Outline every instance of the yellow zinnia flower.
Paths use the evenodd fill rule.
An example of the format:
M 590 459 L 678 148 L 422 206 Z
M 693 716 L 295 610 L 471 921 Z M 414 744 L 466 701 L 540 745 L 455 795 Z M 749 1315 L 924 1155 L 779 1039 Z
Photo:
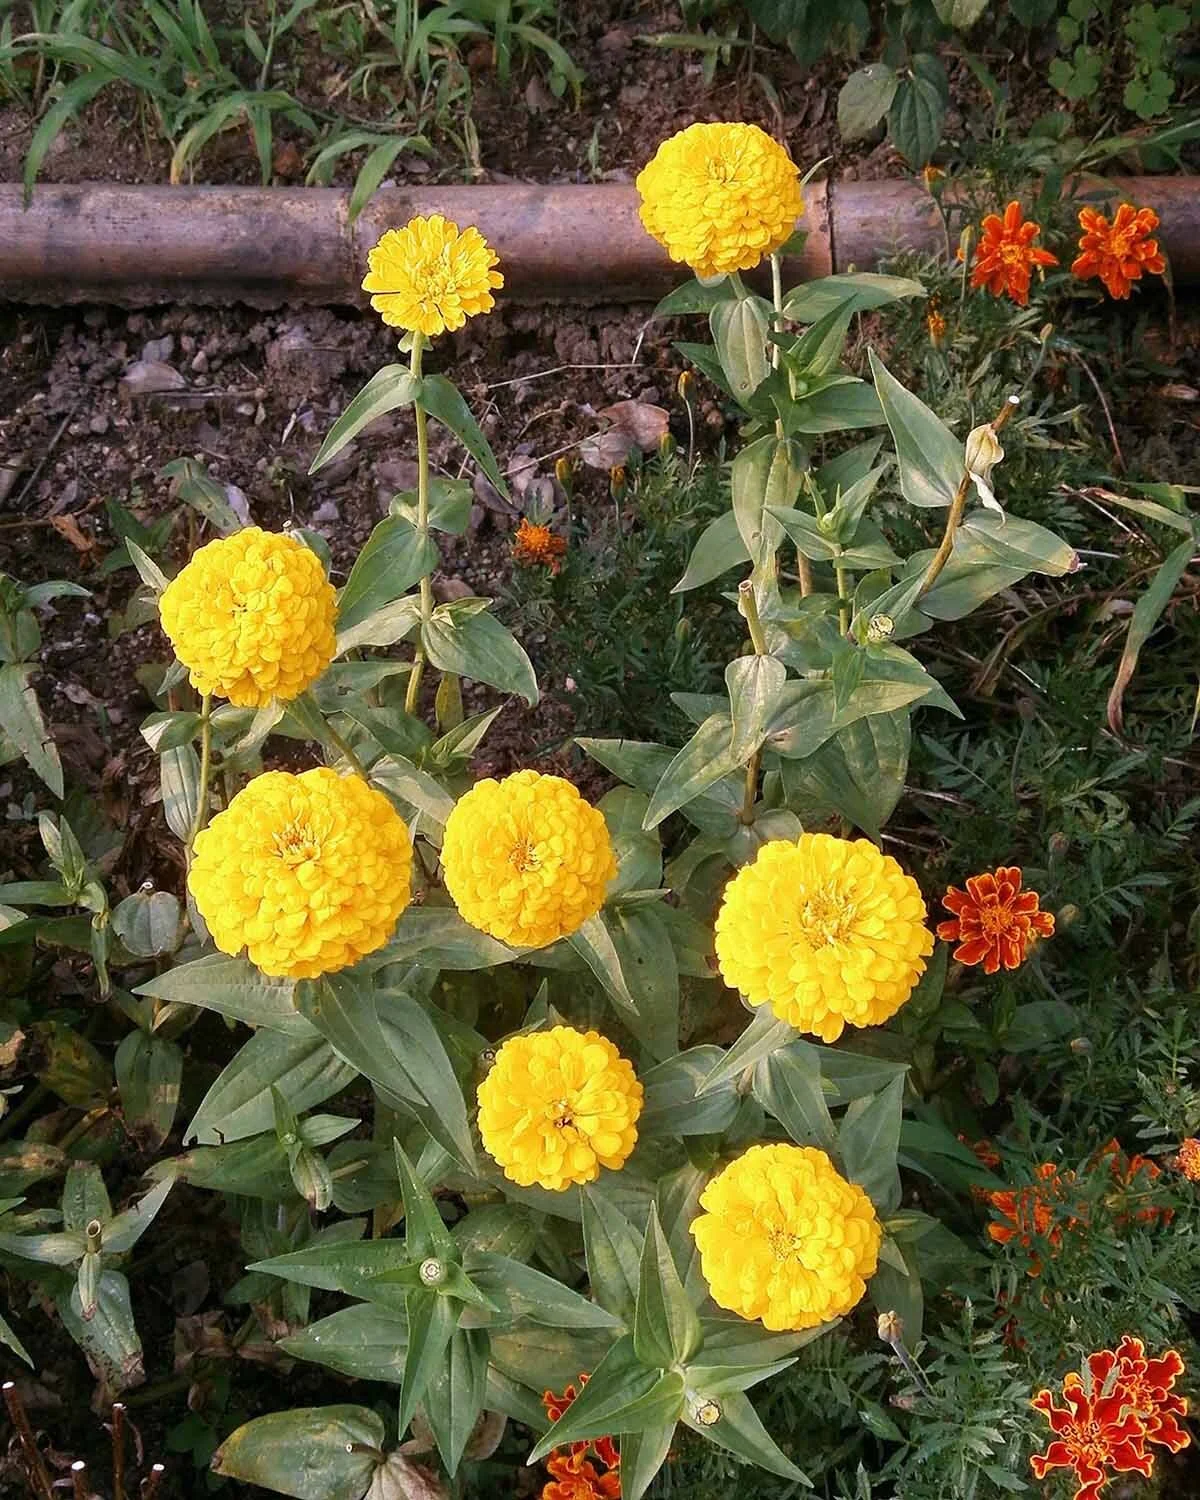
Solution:
M 844 1316 L 860 1301 L 877 1266 L 881 1230 L 873 1205 L 863 1189 L 840 1176 L 823 1150 L 787 1144 L 753 1145 L 708 1183 L 699 1200 L 703 1212 L 689 1227 L 700 1251 L 702 1270 L 716 1304 L 749 1320 L 760 1319 L 769 1330 L 800 1330 Z
M 197 691 L 220 696 L 241 707 L 261 707 L 275 698 L 286 702 L 299 696 L 324 672 L 335 652 L 336 595 L 316 554 L 297 539 L 251 527 L 202 546 L 164 591 L 159 602 L 161 625 Z
M 717 959 L 725 980 L 754 1004 L 769 1003 L 778 1018 L 829 1043 L 837 1040 L 847 1023 L 856 1026 L 876 1025 L 890 1018 L 908 999 L 933 949 L 933 937 L 925 926 L 926 909 L 916 882 L 868 840 L 847 841 L 824 834 L 803 834 L 795 841 L 771 841 L 727 885 L 715 929 Z
M 316 768 L 298 775 L 274 770 L 254 778 L 197 838 L 187 885 L 219 950 L 236 956 L 245 947 L 252 962 L 265 974 L 293 979 L 312 978 L 347 967 L 385 943 L 410 899 L 412 845 L 405 825 L 386 797 L 357 776 L 341 777 L 330 768 Z
M 636 1122 L 642 1110 L 643 1091 L 632 1066 L 609 1040 L 594 1031 L 583 1033 L 564 1025 L 547 1031 L 513 1037 L 502 1045 L 488 1074 L 478 1088 L 479 1128 L 483 1145 L 509 1179 L 523 1186 L 538 1185 L 554 1192 L 597 1179 L 601 1167 L 620 1169 L 637 1141 Z
M 688 264 L 699 276 L 709 277 L 753 268 L 765 257 L 781 247 L 791 235 L 804 208 L 797 169 L 785 149 L 757 126 L 738 123 L 697 123 L 663 142 L 635 181 L 641 198 L 640 217 L 647 232 L 665 247 L 672 260 Z
M 490 291 L 503 287 L 505 278 L 495 269 L 500 260 L 475 226 L 460 231 L 458 225 L 436 213 L 428 218 L 414 217 L 404 228 L 387 230 L 368 255 L 369 273 L 361 285 L 372 294 L 370 303 L 388 325 L 422 333 L 428 337 L 461 328 L 469 316 L 490 311 L 495 303 Z
M 446 821 L 442 859 L 446 887 L 466 922 L 515 947 L 538 948 L 571 934 L 603 906 L 607 884 L 618 871 L 604 815 L 584 801 L 575 786 L 561 777 L 522 770 L 499 781 L 489 778 L 481 781 L 461 798 Z

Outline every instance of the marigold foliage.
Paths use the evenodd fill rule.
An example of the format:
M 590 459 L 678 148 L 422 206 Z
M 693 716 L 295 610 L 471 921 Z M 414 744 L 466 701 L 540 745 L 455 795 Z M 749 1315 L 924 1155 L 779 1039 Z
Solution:
M 464 230 L 438 213 L 428 217 L 414 217 L 404 228 L 387 230 L 368 255 L 369 272 L 361 286 L 371 294 L 371 304 L 387 324 L 431 337 L 463 327 L 468 317 L 491 311 L 495 304 L 491 291 L 504 287 L 504 277 L 497 269 L 499 258 L 475 226 Z
M 844 1316 L 859 1302 L 876 1267 L 882 1231 L 869 1196 L 838 1173 L 827 1154 L 817 1148 L 777 1144 L 752 1146 L 714 1178 L 700 1196 L 703 1212 L 690 1226 L 700 1252 L 703 1273 L 716 1304 L 749 1320 L 758 1319 L 770 1330 L 800 1330 Z
M 303 693 L 326 669 L 335 652 L 336 595 L 316 554 L 297 539 L 251 527 L 201 547 L 164 591 L 159 601 L 161 624 L 193 686 L 202 694 L 215 694 L 240 707 L 260 707 L 275 699 L 288 702 Z
M 833 1043 L 847 1025 L 866 1026 L 885 1022 L 907 1001 L 933 948 L 933 937 L 925 926 L 926 909 L 916 882 L 868 840 L 847 841 L 824 834 L 802 834 L 797 841 L 771 841 L 728 884 L 716 923 L 716 951 L 723 978 L 754 1004 L 769 1003 L 778 1018 Z
M 1001 968 L 1018 969 L 1036 938 L 1054 935 L 1055 916 L 1039 909 L 1039 893 L 1022 890 L 1022 870 L 1018 867 L 1000 867 L 994 872 L 985 872 L 967 879 L 965 892 L 951 885 L 941 903 L 954 917 L 937 925 L 938 937 L 957 944 L 952 957 L 967 966 L 983 964 L 985 974 L 993 975 Z
M 637 1142 L 636 1122 L 642 1110 L 643 1090 L 632 1066 L 609 1040 L 594 1031 L 583 1032 L 559 1025 L 547 1031 L 510 1038 L 498 1051 L 493 1066 L 478 1088 L 478 1125 L 483 1145 L 509 1179 L 525 1187 L 535 1184 L 554 1192 L 597 1179 L 602 1167 L 615 1170 L 623 1166 Z
M 347 967 L 386 942 L 410 899 L 412 847 L 406 826 L 385 796 L 357 776 L 341 777 L 330 768 L 315 768 L 299 775 L 278 771 L 262 774 L 249 783 L 197 838 L 188 886 L 219 950 L 231 955 L 246 950 L 252 962 L 266 975 L 296 979 L 311 978 Z
M 1072 274 L 1081 279 L 1099 278 L 1113 299 L 1128 299 L 1133 283 L 1146 274 L 1164 274 L 1166 262 L 1153 235 L 1160 222 L 1157 214 L 1150 208 L 1135 209 L 1131 203 L 1121 203 L 1111 223 L 1097 209 L 1085 207 L 1079 211 L 1079 224 L 1084 232 L 1079 241 L 1080 253 L 1071 266 Z
M 446 887 L 465 921 L 498 939 L 524 949 L 542 947 L 574 932 L 603 906 L 607 885 L 618 871 L 604 815 L 585 801 L 574 785 L 560 777 L 522 770 L 499 781 L 484 778 L 460 799 L 446 822 L 442 859 Z
M 804 208 L 797 169 L 785 149 L 757 126 L 738 123 L 696 123 L 662 143 L 635 182 L 641 198 L 640 214 L 643 225 L 675 261 L 688 264 L 698 275 L 709 277 L 753 268 L 765 257 L 781 247 L 791 235 Z
M 1032 244 L 1042 231 L 1037 223 L 1024 220 L 1019 202 L 1015 200 L 1009 202 L 1002 217 L 994 214 L 987 215 L 982 222 L 980 238 L 976 247 L 971 277 L 972 288 L 985 288 L 995 297 L 1007 296 L 1020 306 L 1027 306 L 1032 269 L 1056 266 L 1059 260 L 1050 252 Z

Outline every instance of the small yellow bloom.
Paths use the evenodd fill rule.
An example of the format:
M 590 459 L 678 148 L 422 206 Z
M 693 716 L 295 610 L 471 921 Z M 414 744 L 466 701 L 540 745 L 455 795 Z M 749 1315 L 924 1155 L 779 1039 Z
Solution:
M 275 699 L 288 702 L 303 693 L 326 669 L 335 651 L 336 596 L 315 553 L 296 539 L 251 527 L 203 546 L 164 591 L 159 602 L 162 627 L 197 691 L 219 695 L 240 707 L 260 707 Z
M 797 841 L 770 841 L 727 885 L 715 929 L 716 951 L 723 978 L 754 1004 L 769 1003 L 778 1018 L 829 1043 L 837 1040 L 846 1025 L 867 1026 L 887 1021 L 908 999 L 933 949 L 933 936 L 925 927 L 926 909 L 916 882 L 867 840 L 848 841 L 823 834 L 802 834 Z
M 640 217 L 647 232 L 664 246 L 672 260 L 688 264 L 698 275 L 707 277 L 750 269 L 783 245 L 791 235 L 804 208 L 797 169 L 785 149 L 757 126 L 739 123 L 696 123 L 662 143 L 635 183 L 641 198 Z
M 371 296 L 372 306 L 388 325 L 432 336 L 462 328 L 468 317 L 493 310 L 492 290 L 504 287 L 504 277 L 495 269 L 500 259 L 473 225 L 461 231 L 457 224 L 436 213 L 428 218 L 414 217 L 404 228 L 387 230 L 368 255 L 369 273 L 361 285 Z
M 560 1025 L 548 1031 L 513 1037 L 499 1049 L 494 1064 L 478 1088 L 479 1128 L 483 1145 L 509 1179 L 523 1186 L 538 1185 L 555 1192 L 597 1179 L 601 1167 L 618 1170 L 633 1151 L 637 1138 L 636 1122 L 642 1110 L 643 1090 L 631 1065 L 610 1041 L 595 1031 L 582 1032 Z
M 516 947 L 538 948 L 571 934 L 603 906 L 607 884 L 618 870 L 603 815 L 583 800 L 576 788 L 563 778 L 522 769 L 498 782 L 490 778 L 481 781 L 461 798 L 447 820 L 441 857 L 446 887 L 466 922 Z
M 298 775 L 273 770 L 253 779 L 197 838 L 188 886 L 219 950 L 235 955 L 244 950 L 262 972 L 275 977 L 312 978 L 347 967 L 386 943 L 410 898 L 412 845 L 405 825 L 386 797 L 357 776 L 341 777 L 330 768 L 316 768 Z
M 860 1301 L 877 1266 L 881 1230 L 873 1205 L 863 1189 L 840 1176 L 823 1150 L 787 1144 L 753 1145 L 708 1183 L 699 1200 L 703 1212 L 690 1226 L 701 1255 L 702 1270 L 716 1304 L 749 1320 L 760 1319 L 769 1330 L 801 1330 L 844 1316 Z

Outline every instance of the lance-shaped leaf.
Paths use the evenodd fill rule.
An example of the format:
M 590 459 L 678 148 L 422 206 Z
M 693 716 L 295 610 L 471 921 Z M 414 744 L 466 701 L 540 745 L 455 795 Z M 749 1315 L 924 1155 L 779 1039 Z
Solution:
M 468 924 L 453 907 L 421 907 L 410 905 L 403 914 L 390 941 L 363 961 L 365 968 L 374 969 L 391 963 L 407 964 L 416 963 L 424 968 L 466 971 L 488 968 L 513 961 L 518 952 Z
M 74 1265 L 85 1253 L 86 1241 L 82 1229 L 38 1234 L 0 1233 L 0 1250 L 16 1256 L 43 1264 L 59 1266 Z
M 158 1183 L 135 1204 L 115 1215 L 104 1227 L 102 1233 L 102 1249 L 105 1253 L 118 1254 L 127 1252 L 137 1243 L 149 1227 L 165 1201 L 173 1185 L 172 1180 L 168 1178 Z
M 8 663 L 0 667 L 0 730 L 16 747 L 31 768 L 59 799 L 63 798 L 64 788 L 62 766 L 53 738 L 47 730 L 36 695 L 30 681 L 37 668 L 27 663 Z
M 222 1476 L 303 1500 L 362 1500 L 378 1465 L 385 1432 L 383 1420 L 367 1407 L 350 1405 L 294 1409 L 271 1413 L 241 1426 L 223 1442 L 212 1459 L 213 1471 Z
M 843 1117 L 838 1136 L 840 1154 L 845 1174 L 862 1187 L 882 1215 L 892 1212 L 900 1202 L 901 1194 L 897 1161 L 899 1146 L 905 1078 L 901 1076 L 895 1078 L 873 1097 L 852 1101 Z
M 744 447 L 734 461 L 731 475 L 732 507 L 742 541 L 755 567 L 761 569 L 768 564 L 783 538 L 783 527 L 772 513 L 775 509 L 792 507 L 798 495 L 805 461 L 803 451 L 795 441 L 770 433 Z
M 730 700 L 732 724 L 730 754 L 740 765 L 759 749 L 765 737 L 767 726 L 777 707 L 786 677 L 786 668 L 782 662 L 770 656 L 753 655 L 737 658 L 727 666 L 725 678 Z
M 221 1147 L 201 1147 L 154 1165 L 149 1174 L 156 1179 L 166 1176 L 177 1177 L 195 1186 L 235 1194 L 283 1202 L 295 1200 L 285 1152 L 273 1132 Z
M 1123 697 L 1135 671 L 1141 650 L 1167 605 L 1197 546 L 1197 541 L 1189 539 L 1172 550 L 1159 569 L 1150 585 L 1135 606 L 1122 655 L 1107 704 L 1108 723 L 1118 735 L 1123 728 Z
M 437 606 L 422 632 L 422 643 L 431 663 L 444 672 L 481 681 L 503 692 L 518 693 L 532 708 L 538 702 L 538 690 L 534 670 L 528 657 L 511 632 L 486 610 L 468 610 L 461 606 L 477 601 L 463 600 Z
M 204 1145 L 221 1145 L 254 1136 L 275 1127 L 271 1090 L 276 1089 L 297 1115 L 342 1091 L 356 1080 L 357 1070 L 342 1059 L 324 1036 L 310 1029 L 307 1035 L 287 1035 L 264 1029 L 249 1039 L 212 1084 L 185 1133 L 185 1143 L 195 1141 Z
M 750 554 L 741 536 L 737 518 L 732 509 L 724 512 L 707 525 L 694 545 L 684 574 L 672 589 L 671 593 L 682 593 L 712 581 L 733 567 L 749 560 Z
M 718 301 L 709 312 L 710 327 L 721 368 L 735 398 L 745 407 L 754 392 L 770 373 L 770 363 L 767 352 L 767 337 L 769 325 L 769 308 L 762 298 L 752 296 Z
M 697 1419 L 692 1408 L 684 1409 L 683 1418 L 686 1425 L 703 1438 L 749 1462 L 796 1483 L 811 1487 L 811 1481 L 786 1456 L 766 1431 L 748 1397 L 738 1392 L 730 1392 L 721 1395 L 716 1402 L 720 1415 L 716 1421 L 702 1422 Z
M 737 769 L 739 762 L 732 752 L 732 722 L 728 714 L 713 714 L 703 723 L 692 738 L 675 756 L 654 789 L 644 822 L 647 831 L 656 827 L 672 812 L 683 807 L 722 777 Z
M 429 375 L 423 380 L 419 398 L 426 411 L 456 436 L 474 459 L 486 476 L 504 498 L 508 498 L 509 492 L 491 449 L 461 394 L 444 375 Z
M 387 1279 L 389 1274 L 402 1271 L 414 1265 L 411 1249 L 401 1239 L 389 1238 L 380 1240 L 340 1241 L 310 1244 L 292 1252 L 251 1263 L 247 1268 L 250 1272 L 261 1272 L 303 1286 L 342 1293 L 380 1304 L 391 1313 L 402 1312 L 409 1288 L 404 1284 Z
M 100 1169 L 94 1162 L 75 1163 L 68 1169 L 64 1183 L 61 1205 L 64 1228 L 68 1231 L 83 1232 L 93 1220 L 105 1224 L 112 1218 L 112 1208 Z
M 171 969 L 143 983 L 134 992 L 164 1001 L 194 1005 L 252 1025 L 293 1036 L 313 1036 L 313 1026 L 297 1011 L 293 1002 L 294 982 L 268 979 L 248 960 L 215 953 Z
M 422 383 L 414 378 L 406 366 L 395 364 L 382 367 L 350 402 L 328 433 L 310 467 L 309 474 L 314 473 L 332 459 L 369 423 L 393 410 L 411 404 L 421 392 Z
M 700 1197 L 710 1176 L 707 1170 L 689 1163 L 661 1177 L 657 1185 L 656 1204 L 657 1212 L 684 1288 L 695 1305 L 707 1296 L 707 1287 L 702 1273 L 699 1250 L 690 1228 L 700 1212 Z
M 640 1276 L 640 1249 L 636 1232 L 625 1214 L 601 1192 L 589 1185 L 582 1189 L 583 1236 L 589 1281 L 593 1295 L 599 1303 L 629 1328 L 633 1322 Z
M 816 1146 L 835 1157 L 837 1152 L 837 1133 L 827 1104 L 819 1064 L 811 1053 L 788 1047 L 774 1051 L 756 1065 L 753 1086 L 754 1096 L 772 1116 L 782 1124 L 794 1142 L 803 1146 Z
M 626 989 L 633 999 L 634 1009 L 625 1018 L 632 1032 L 653 1057 L 662 1058 L 672 1055 L 678 1044 L 679 1022 L 679 993 L 678 970 L 670 934 L 656 904 L 620 904 L 604 917 L 603 924 L 611 937 Z
M 102 1270 L 94 1288 L 95 1305 L 90 1318 L 84 1319 L 78 1284 L 73 1285 L 69 1296 L 59 1295 L 56 1304 L 64 1325 L 110 1386 L 120 1389 L 139 1383 L 144 1376 L 142 1348 L 133 1317 L 128 1282 L 124 1276 L 112 1270 Z
M 553 1278 L 508 1257 L 490 1252 L 476 1252 L 471 1258 L 470 1278 L 479 1292 L 513 1319 L 522 1318 L 550 1328 L 616 1328 L 620 1320 L 604 1306 L 592 1301 Z
M 356 560 L 338 601 L 337 627 L 339 632 L 350 629 L 402 595 L 425 574 L 433 571 L 439 559 L 437 546 L 427 534 L 422 535 L 409 519 L 398 516 L 389 516 L 377 524 Z
M 24 1346 L 4 1316 L 0 1313 L 0 1344 L 4 1344 L 20 1357 L 32 1370 L 33 1362 Z
M 486 1330 L 459 1328 L 455 1330 L 428 1388 L 423 1405 L 424 1413 L 448 1473 L 455 1475 L 484 1404 L 487 1385 L 489 1339 Z
M 128 1033 L 119 1046 L 114 1059 L 114 1068 L 126 1124 L 143 1149 L 156 1150 L 166 1139 L 173 1124 L 179 1101 L 183 1061 L 183 1054 L 177 1044 L 135 1029 Z
M 839 814 L 875 839 L 895 808 L 903 790 L 911 739 L 911 711 L 906 707 L 887 713 L 873 714 L 842 728 L 809 756 L 802 759 L 782 758 L 780 769 L 786 805 L 807 827 Z
M 640 1262 L 638 1291 L 633 1332 L 635 1354 L 644 1365 L 664 1368 L 687 1363 L 697 1352 L 702 1341 L 699 1317 L 684 1289 L 670 1249 L 661 1228 L 656 1207 L 652 1205 Z
M 891 375 L 872 349 L 869 358 L 877 392 L 896 448 L 902 492 L 909 503 L 919 507 L 938 507 L 951 505 L 965 472 L 964 446 L 930 409 Z
M 786 1046 L 796 1038 L 797 1034 L 794 1027 L 778 1019 L 768 1005 L 763 1005 L 752 1011 L 752 1019 L 738 1038 L 697 1085 L 697 1095 L 725 1088 L 742 1073 L 776 1050 Z
M 457 1244 L 443 1220 L 434 1199 L 398 1141 L 393 1139 L 394 1155 L 405 1208 L 405 1240 L 410 1260 L 419 1261 L 427 1257 L 435 1257 L 448 1261 L 458 1261 Z
M 734 1080 L 730 1077 L 717 1087 L 700 1092 L 705 1079 L 722 1061 L 725 1055 L 720 1047 L 708 1045 L 693 1048 L 669 1058 L 641 1075 L 644 1092 L 643 1110 L 638 1122 L 639 1136 L 659 1136 L 677 1138 L 687 1135 L 719 1135 L 730 1127 L 738 1111 L 739 1099 Z
M 677 1372 L 648 1369 L 640 1363 L 634 1351 L 632 1335 L 618 1340 L 595 1368 L 587 1385 L 528 1455 L 527 1463 L 535 1463 L 558 1446 L 598 1437 L 647 1430 L 678 1420 L 684 1409 L 684 1377 Z
M 425 1286 L 417 1286 L 408 1292 L 406 1303 L 409 1332 L 399 1403 L 398 1432 L 403 1436 L 445 1357 L 447 1348 L 458 1325 L 463 1303 Z
M 355 1303 L 311 1324 L 279 1342 L 279 1347 L 289 1355 L 327 1366 L 345 1375 L 400 1385 L 408 1341 L 407 1313 L 401 1308 L 385 1307 L 371 1303 Z
M 622 1500 L 640 1500 L 667 1458 L 677 1425 L 674 1419 L 642 1430 L 623 1434 L 619 1444 L 621 1493 Z

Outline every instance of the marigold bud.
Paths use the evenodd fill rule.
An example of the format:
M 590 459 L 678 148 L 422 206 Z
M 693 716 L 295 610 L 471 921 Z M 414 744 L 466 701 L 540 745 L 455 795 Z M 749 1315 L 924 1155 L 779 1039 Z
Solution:
M 624 498 L 627 491 L 627 480 L 625 467 L 620 464 L 612 468 L 610 472 L 610 494 L 613 500 L 618 503 Z
M 880 1339 L 889 1344 L 903 1343 L 904 1326 L 902 1318 L 894 1311 L 888 1311 L 880 1315 L 877 1322 L 877 1332 Z
M 679 375 L 677 383 L 677 393 L 681 401 L 686 405 L 690 404 L 694 397 L 695 385 L 695 379 L 690 371 L 685 370 Z

